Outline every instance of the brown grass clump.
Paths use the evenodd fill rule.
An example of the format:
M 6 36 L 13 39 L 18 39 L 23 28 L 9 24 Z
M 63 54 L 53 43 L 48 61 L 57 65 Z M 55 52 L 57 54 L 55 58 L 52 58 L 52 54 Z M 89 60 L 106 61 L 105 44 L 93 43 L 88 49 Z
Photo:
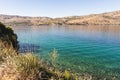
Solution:
M 48 65 L 35 55 L 30 53 L 23 54 L 17 53 L 12 46 L 5 46 L 4 43 L 0 41 L 0 80 L 78 80 L 76 76 L 68 71 L 62 71 L 62 72 L 54 68 L 54 64 L 53 66 L 50 66 Z M 51 58 L 53 58 L 53 61 L 52 63 L 56 63 L 55 62 L 54 60 L 57 58 L 57 54 L 58 55 L 56 50 L 54 50 L 52 55 L 52 52 L 51 54 Z

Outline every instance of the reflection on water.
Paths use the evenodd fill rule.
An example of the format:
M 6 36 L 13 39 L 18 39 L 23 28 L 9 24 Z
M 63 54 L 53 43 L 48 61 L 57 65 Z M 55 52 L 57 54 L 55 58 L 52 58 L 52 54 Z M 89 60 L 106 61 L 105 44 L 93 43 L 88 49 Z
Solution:
M 59 53 L 59 57 L 58 61 L 59 65 L 64 66 L 62 67 L 67 67 L 73 70 L 80 72 L 87 72 L 96 75 L 107 75 L 111 76 L 113 75 L 120 76 L 120 33 L 120 26 L 38 26 L 30 26 L 26 27 L 25 26 L 21 27 L 13 27 L 18 36 L 18 39 L 21 47 L 25 48 L 26 46 L 21 45 L 24 44 L 29 44 L 29 47 L 33 47 L 34 44 L 36 46 L 34 47 L 37 52 L 37 54 L 39 54 L 45 58 L 43 59 L 48 59 L 48 55 L 47 53 L 52 51 L 55 47 L 57 49 Z

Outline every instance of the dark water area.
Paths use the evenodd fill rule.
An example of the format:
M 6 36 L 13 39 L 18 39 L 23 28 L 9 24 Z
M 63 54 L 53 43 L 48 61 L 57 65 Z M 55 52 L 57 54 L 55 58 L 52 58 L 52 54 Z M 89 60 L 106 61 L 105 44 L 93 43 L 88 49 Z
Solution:
M 115 76 L 120 77 L 120 26 L 36 26 L 25 26 L 21 27 L 13 27 L 13 28 L 15 31 L 17 33 L 20 46 L 20 51 L 26 52 L 24 50 L 28 51 L 30 50 L 41 56 L 45 59 L 48 59 L 48 53 L 52 51 L 53 51 L 54 47 L 58 52 L 59 56 L 58 57 L 57 63 L 63 67 L 63 68 L 67 68 L 66 67 L 74 71 L 78 72 L 89 73 L 94 75 L 109 76 Z
M 19 52 L 22 53 L 30 52 L 34 53 L 35 52 L 40 52 L 36 49 L 41 49 L 39 48 L 41 47 L 34 44 L 24 43 L 20 43 L 19 46 Z

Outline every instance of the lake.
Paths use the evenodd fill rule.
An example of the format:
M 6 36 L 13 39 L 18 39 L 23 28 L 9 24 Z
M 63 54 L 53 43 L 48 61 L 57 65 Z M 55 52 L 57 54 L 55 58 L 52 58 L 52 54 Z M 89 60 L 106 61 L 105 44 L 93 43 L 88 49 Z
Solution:
M 30 50 L 41 56 L 46 60 L 49 59 L 48 53 L 52 52 L 54 48 L 55 49 L 57 50 L 59 55 L 58 58 L 57 63 L 61 66 L 64 68 L 62 69 L 66 68 L 79 73 L 88 73 L 97 76 L 115 76 L 120 77 L 120 26 L 25 26 L 21 27 L 13 27 L 13 28 L 15 31 L 17 33 L 20 46 L 20 51 Z

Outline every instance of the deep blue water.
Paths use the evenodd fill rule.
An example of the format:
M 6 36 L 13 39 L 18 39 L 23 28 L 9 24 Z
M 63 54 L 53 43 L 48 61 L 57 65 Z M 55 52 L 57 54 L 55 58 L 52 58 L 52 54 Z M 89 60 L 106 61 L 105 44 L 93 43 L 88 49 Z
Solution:
M 37 27 L 33 26 L 25 26 L 23 27 L 14 27 L 14 29 L 18 36 L 19 43 L 21 47 L 20 50 L 25 50 L 23 49 L 31 50 L 37 52 L 35 53 L 44 57 L 42 58 L 48 59 L 48 53 L 52 51 L 55 48 L 58 52 L 59 56 L 57 62 L 58 60 L 59 66 L 60 64 L 63 68 L 67 68 L 66 67 L 74 71 L 93 74 L 96 75 L 101 75 L 116 76 L 120 76 L 120 26 L 41 26 Z

